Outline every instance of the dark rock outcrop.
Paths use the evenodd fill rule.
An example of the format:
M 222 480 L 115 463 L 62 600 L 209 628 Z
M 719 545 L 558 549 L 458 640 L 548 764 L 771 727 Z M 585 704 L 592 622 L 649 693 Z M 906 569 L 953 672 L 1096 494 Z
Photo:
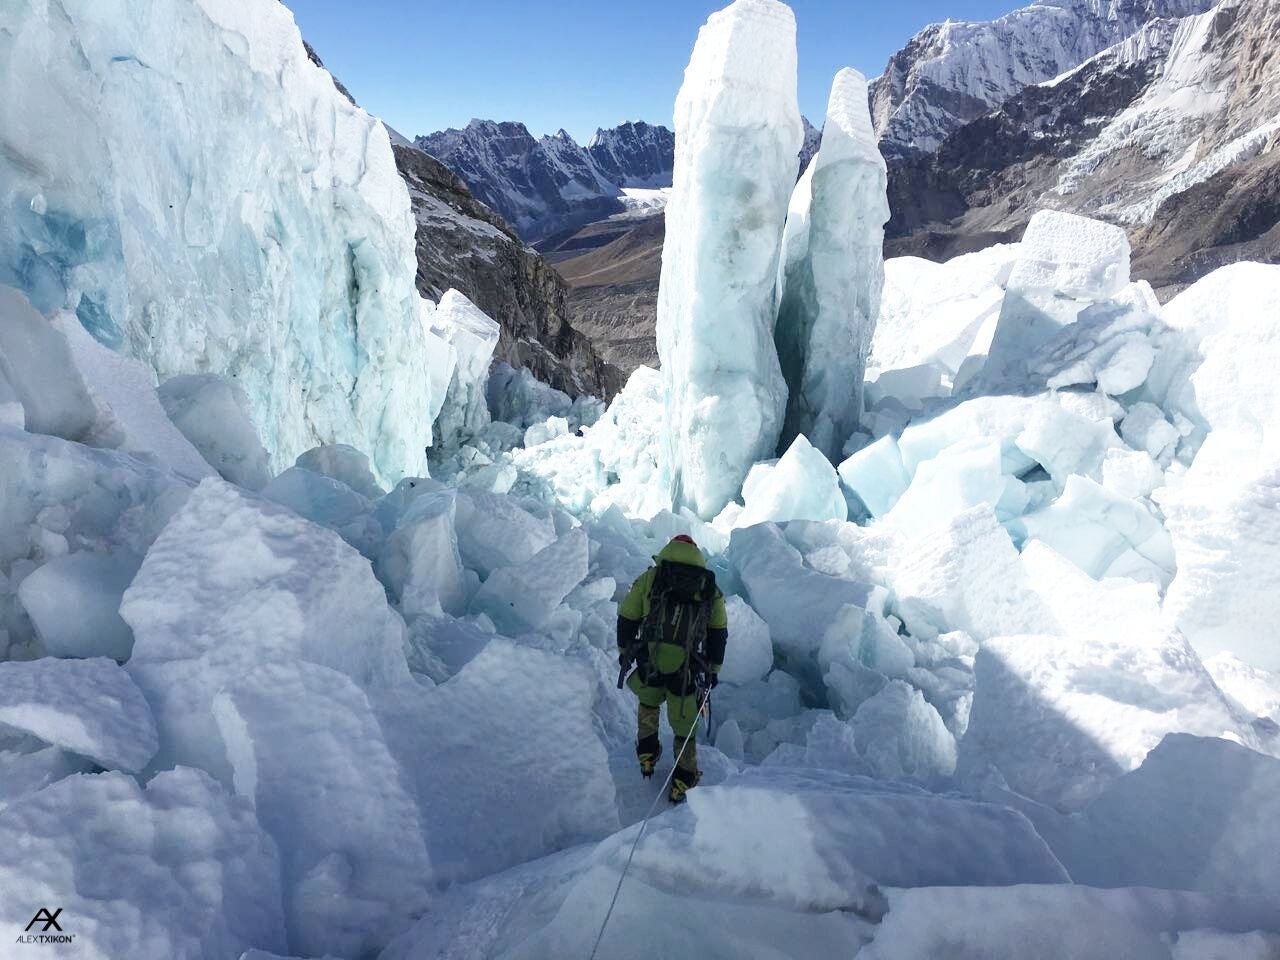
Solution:
M 461 179 L 433 157 L 413 147 L 394 146 L 397 164 L 408 186 L 417 221 L 418 287 L 422 294 L 436 300 L 449 287 L 458 289 L 501 325 L 501 336 L 495 356 L 515 366 L 528 367 L 538 378 L 571 395 L 591 394 L 610 399 L 624 384 L 623 372 L 600 359 L 589 339 L 568 322 L 567 284 L 541 256 L 524 244 L 504 220 L 473 197 Z

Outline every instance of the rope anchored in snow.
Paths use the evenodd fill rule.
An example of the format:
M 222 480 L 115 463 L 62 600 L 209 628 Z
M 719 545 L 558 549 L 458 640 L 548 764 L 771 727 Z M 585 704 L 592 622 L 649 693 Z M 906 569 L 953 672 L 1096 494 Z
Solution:
M 618 901 L 622 886 L 635 854 L 638 844 L 659 801 L 667 792 L 675 772 L 679 767 L 689 743 L 696 735 L 696 729 L 689 737 L 685 738 L 664 783 L 656 795 L 640 824 L 640 828 L 632 845 L 594 944 L 589 960 L 595 960 L 606 929 Z M 711 690 L 703 691 L 698 710 L 700 715 L 707 709 Z

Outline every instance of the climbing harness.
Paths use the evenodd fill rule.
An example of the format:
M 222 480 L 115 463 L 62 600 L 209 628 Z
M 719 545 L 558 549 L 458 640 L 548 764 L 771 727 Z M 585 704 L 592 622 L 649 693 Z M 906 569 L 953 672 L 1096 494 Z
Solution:
M 631 865 L 640 840 L 659 801 L 668 791 L 672 780 L 690 741 L 695 739 L 697 731 L 696 727 L 689 737 L 685 739 L 680 751 L 676 757 L 671 770 L 661 788 L 658 792 L 641 822 L 640 828 L 632 845 L 590 955 L 590 960 L 595 960 L 606 929 L 616 906 L 624 880 Z M 710 689 L 703 692 L 699 708 L 700 713 L 709 701 Z

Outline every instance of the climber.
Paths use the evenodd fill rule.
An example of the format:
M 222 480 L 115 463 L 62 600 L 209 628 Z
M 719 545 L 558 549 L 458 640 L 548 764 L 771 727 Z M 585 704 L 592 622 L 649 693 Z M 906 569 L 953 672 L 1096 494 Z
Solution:
M 662 751 L 659 739 L 660 708 L 665 699 L 668 707 L 668 720 L 674 733 L 673 748 L 677 759 L 669 795 L 671 803 L 681 803 L 700 777 L 696 756 L 696 736 L 701 692 L 715 688 L 724 657 L 728 631 L 724 598 L 716 586 L 714 573 L 706 568 L 704 557 L 692 538 L 682 534 L 672 539 L 654 558 L 657 562 L 636 580 L 619 607 L 617 634 L 620 666 L 625 674 L 633 663 L 637 666 L 625 683 L 639 697 L 636 751 L 644 777 L 651 777 Z

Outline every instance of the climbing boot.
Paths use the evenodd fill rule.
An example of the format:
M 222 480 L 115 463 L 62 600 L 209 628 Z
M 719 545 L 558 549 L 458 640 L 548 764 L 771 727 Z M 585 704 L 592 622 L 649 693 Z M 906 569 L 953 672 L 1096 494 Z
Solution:
M 642 775 L 647 779 L 652 777 L 657 763 L 662 755 L 662 747 L 657 735 L 652 735 L 638 740 L 636 749 Z
M 688 770 L 677 766 L 669 793 L 669 799 L 672 804 L 679 804 L 684 802 L 688 791 L 696 785 L 701 777 L 701 770 Z

